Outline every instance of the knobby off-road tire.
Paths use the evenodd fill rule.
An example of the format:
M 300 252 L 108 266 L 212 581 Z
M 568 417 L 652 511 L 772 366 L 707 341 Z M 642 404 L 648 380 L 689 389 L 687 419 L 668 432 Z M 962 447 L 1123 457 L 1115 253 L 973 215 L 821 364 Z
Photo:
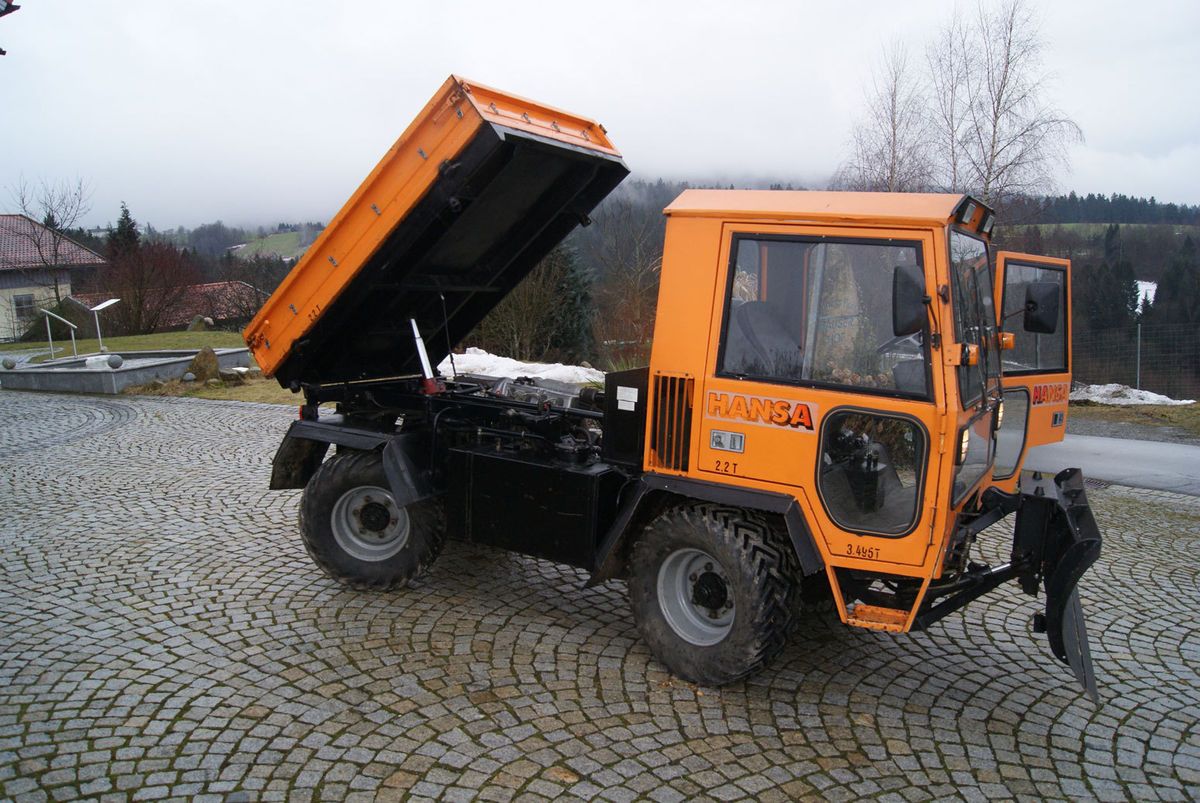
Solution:
M 630 600 L 638 627 L 654 656 L 675 675 L 698 684 L 716 686 L 730 683 L 758 671 L 783 649 L 799 609 L 800 577 L 797 560 L 786 536 L 772 527 L 765 516 L 756 512 L 702 503 L 691 503 L 668 509 L 645 527 L 632 549 L 628 582 Z
M 445 540 L 444 514 L 438 502 L 427 500 L 402 508 L 396 505 L 390 493 L 379 452 L 340 452 L 324 462 L 306 485 L 301 501 L 299 517 L 301 534 L 306 550 L 317 565 L 335 580 L 357 589 L 388 590 L 419 576 L 426 571 L 441 551 Z

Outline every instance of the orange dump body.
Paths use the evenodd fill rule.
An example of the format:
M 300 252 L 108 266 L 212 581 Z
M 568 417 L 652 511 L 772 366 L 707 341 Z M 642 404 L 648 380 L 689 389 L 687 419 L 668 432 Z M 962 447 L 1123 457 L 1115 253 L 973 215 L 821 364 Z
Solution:
M 452 76 L 447 80 L 362 183 L 245 329 L 244 338 L 264 372 L 286 386 L 340 382 L 412 374 L 420 369 L 409 320 L 416 319 L 434 365 L 466 334 L 629 173 L 599 123 Z

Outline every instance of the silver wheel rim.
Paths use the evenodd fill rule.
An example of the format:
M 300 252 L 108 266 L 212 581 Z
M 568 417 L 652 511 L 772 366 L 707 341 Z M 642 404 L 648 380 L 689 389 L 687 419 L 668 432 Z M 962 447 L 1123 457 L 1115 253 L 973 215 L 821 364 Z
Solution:
M 681 638 L 691 644 L 699 646 L 711 646 L 723 640 L 731 630 L 736 612 L 728 579 L 720 563 L 706 552 L 690 548 L 682 548 L 668 555 L 658 569 L 657 592 L 660 609 L 669 626 Z
M 407 511 L 398 507 L 389 491 L 376 486 L 360 486 L 346 492 L 336 501 L 331 514 L 331 528 L 335 541 L 342 550 L 357 559 L 369 562 L 379 562 L 394 556 L 408 544 L 410 532 L 410 519 Z

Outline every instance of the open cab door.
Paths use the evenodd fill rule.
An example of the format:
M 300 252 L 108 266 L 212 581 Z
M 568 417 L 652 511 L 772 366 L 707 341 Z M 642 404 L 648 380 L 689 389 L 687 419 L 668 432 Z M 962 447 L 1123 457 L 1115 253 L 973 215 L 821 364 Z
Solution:
M 1070 291 L 1070 261 L 1013 252 L 997 253 L 996 294 L 1002 352 L 1003 421 L 998 431 L 993 484 L 1006 493 L 1020 490 L 1013 552 L 1039 568 L 1019 580 L 1026 593 L 1035 593 L 1037 585 L 1043 585 L 1046 593 L 1046 612 L 1035 619 L 1034 631 L 1046 633 L 1052 653 L 1070 668 L 1094 702 L 1100 701 L 1077 583 L 1101 552 L 1101 536 L 1084 491 L 1082 471 L 1067 467 L 1052 478 L 1034 474 L 1021 479 L 1021 467 L 1029 448 L 1063 440 L 1071 386 Z
M 1002 352 L 1003 422 L 998 432 L 994 476 L 996 485 L 1009 493 L 1015 489 L 1026 452 L 1032 447 L 1063 440 L 1071 382 L 1070 345 L 1070 261 L 1014 252 L 998 252 L 996 259 L 996 293 L 999 330 L 1004 348 Z

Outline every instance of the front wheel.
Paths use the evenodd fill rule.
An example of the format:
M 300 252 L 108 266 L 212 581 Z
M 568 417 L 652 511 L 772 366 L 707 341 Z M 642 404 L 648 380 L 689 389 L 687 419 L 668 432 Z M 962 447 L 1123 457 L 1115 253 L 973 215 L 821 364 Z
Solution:
M 757 671 L 784 648 L 798 603 L 799 575 L 791 546 L 761 513 L 694 502 L 669 509 L 650 522 L 635 543 L 630 560 L 629 593 L 634 615 L 641 633 L 655 657 L 675 675 L 700 684 L 717 686 L 733 682 Z
M 300 530 L 307 551 L 317 565 L 333 578 L 351 587 L 367 589 L 388 589 L 421 575 L 439 554 L 444 542 L 444 521 L 439 505 L 431 499 L 403 507 L 397 505 L 388 487 L 379 452 L 349 452 L 338 454 L 323 463 L 305 487 L 300 506 Z

